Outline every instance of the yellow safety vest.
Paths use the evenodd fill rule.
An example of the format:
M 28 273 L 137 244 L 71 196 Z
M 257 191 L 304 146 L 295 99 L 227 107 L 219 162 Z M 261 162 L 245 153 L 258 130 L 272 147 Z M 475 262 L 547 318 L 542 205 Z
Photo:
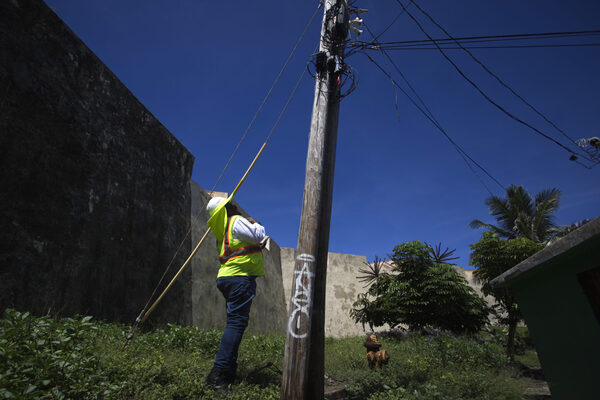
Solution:
M 225 207 L 226 200 L 211 213 L 211 217 L 207 223 L 210 226 L 218 241 L 219 255 L 221 266 L 219 270 L 217 278 L 229 276 L 264 276 L 264 263 L 261 248 L 258 244 L 252 244 L 233 238 L 233 225 L 236 219 L 241 217 L 236 215 L 228 218 Z

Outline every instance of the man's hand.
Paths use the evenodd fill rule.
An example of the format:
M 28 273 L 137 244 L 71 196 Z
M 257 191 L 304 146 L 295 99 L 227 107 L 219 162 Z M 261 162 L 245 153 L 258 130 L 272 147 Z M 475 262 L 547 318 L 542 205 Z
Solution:
M 260 247 L 264 249 L 267 245 L 270 238 L 269 236 L 265 236 L 265 237 L 259 244 Z
M 253 224 L 258 222 L 254 219 L 255 218 L 250 217 L 245 218 L 251 223 Z

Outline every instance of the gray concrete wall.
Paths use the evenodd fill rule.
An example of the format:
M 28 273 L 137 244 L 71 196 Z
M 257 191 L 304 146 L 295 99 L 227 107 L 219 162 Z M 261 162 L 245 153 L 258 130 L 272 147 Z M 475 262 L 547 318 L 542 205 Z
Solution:
M 112 321 L 133 322 L 189 228 L 190 198 L 188 183 L 192 172 L 193 157 L 42 0 L 0 1 L 0 310 L 11 307 L 40 314 L 64 315 L 87 314 Z M 150 321 L 189 323 L 191 315 L 189 289 L 184 276 L 157 310 Z M 175 263 L 180 263 L 190 249 L 186 241 Z
M 210 232 L 208 237 L 192 262 L 192 315 L 193 325 L 208 329 L 224 327 L 226 320 L 224 299 L 216 287 L 216 278 L 219 266 L 218 253 L 216 246 L 216 238 Z M 259 333 L 285 333 L 286 310 L 282 282 L 282 275 L 279 246 L 271 239 L 263 252 L 263 256 L 265 263 L 265 276 L 257 279 L 257 293 L 252 306 L 248 331 Z M 205 209 L 209 196 L 206 192 L 195 183 L 191 181 L 192 205 L 192 241 L 194 246 L 198 242 L 206 230 L 206 226 L 209 216 Z M 234 200 L 233 202 L 245 217 L 249 215 Z M 268 235 L 268 227 L 265 227 Z
M 353 303 L 357 300 L 358 294 L 365 293 L 368 289 L 364 283 L 358 281 L 357 276 L 361 275 L 359 269 L 366 268 L 366 257 L 362 256 L 336 253 L 328 253 L 328 265 L 326 293 L 325 336 L 332 337 L 360 336 L 370 329 L 367 325 L 364 330 L 362 324 L 355 323 L 350 317 L 349 313 Z M 286 307 L 288 309 L 293 281 L 294 257 L 295 250 L 290 248 L 281 248 L 281 258 L 283 274 L 283 285 L 285 293 Z M 460 273 L 475 290 L 490 306 L 496 302 L 492 296 L 483 296 L 480 283 L 475 280 L 471 271 L 458 266 L 453 267 Z M 383 267 L 384 272 L 390 272 L 392 266 L 388 260 Z M 386 326 L 377 329 L 386 330 L 390 328 Z
M 462 267 L 458 266 L 453 266 L 454 269 L 466 279 L 468 283 L 476 292 L 480 297 L 482 297 L 488 306 L 491 307 L 495 306 L 497 303 L 496 299 L 490 295 L 484 295 L 482 291 L 482 283 L 477 280 L 473 274 L 475 270 L 467 270 Z M 496 325 L 500 322 L 494 316 L 490 315 L 490 319 L 489 321 L 492 325 Z M 505 317 L 506 313 L 499 314 L 503 317 Z M 521 322 L 520 325 L 524 325 Z
M 358 270 L 365 267 L 366 260 L 365 256 L 334 253 L 328 253 L 328 263 L 326 293 L 325 328 L 325 336 L 332 337 L 361 336 L 364 332 L 362 325 L 354 322 L 350 317 L 349 312 L 359 293 L 364 293 L 367 289 L 355 278 L 360 274 Z M 281 262 L 283 274 L 283 287 L 285 292 L 286 308 L 289 308 L 289 302 L 291 295 L 291 289 L 293 281 L 294 259 L 295 250 L 290 248 L 281 248 Z

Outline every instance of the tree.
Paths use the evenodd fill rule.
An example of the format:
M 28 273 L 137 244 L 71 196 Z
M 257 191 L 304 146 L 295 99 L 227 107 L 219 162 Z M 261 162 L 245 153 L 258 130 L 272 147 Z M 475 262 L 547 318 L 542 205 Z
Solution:
M 522 186 L 511 185 L 506 191 L 506 199 L 495 196 L 488 197 L 485 202 L 489 209 L 491 215 L 495 217 L 500 226 L 485 223 L 477 219 L 469 223 L 472 228 L 486 227 L 503 238 L 512 239 L 519 237 L 524 237 L 536 242 L 542 242 L 550 238 L 554 232 L 553 213 L 559 208 L 561 191 L 555 188 L 544 190 L 536 195 L 534 200 L 525 190 Z
M 396 246 L 391 257 L 394 273 L 379 272 L 378 276 L 371 285 L 367 293 L 359 295 L 350 313 L 355 322 L 367 323 L 372 327 L 387 324 L 393 327 L 403 324 L 408 325 L 409 329 L 414 330 L 431 327 L 452 331 L 458 333 L 479 331 L 485 324 L 489 310 L 484 302 L 468 284 L 466 280 L 450 265 L 433 261 L 430 247 L 416 240 Z
M 507 354 L 512 361 L 514 358 L 515 346 L 514 342 L 516 327 L 522 316 L 511 289 L 506 287 L 500 288 L 492 288 L 489 283 L 493 279 L 545 247 L 543 243 L 538 243 L 523 237 L 513 239 L 503 240 L 494 232 L 485 232 L 479 241 L 470 246 L 472 251 L 469 264 L 478 268 L 474 271 L 474 275 L 482 284 L 482 292 L 487 295 L 493 295 L 497 302 L 497 314 L 500 323 L 508 326 L 507 349 Z M 505 313 L 505 317 L 500 316 Z
M 558 226 L 553 229 L 555 233 L 553 237 L 550 242 L 557 240 L 565 236 L 578 229 L 584 225 L 592 221 L 592 219 L 582 219 L 584 220 L 574 222 L 570 225 L 564 225 Z

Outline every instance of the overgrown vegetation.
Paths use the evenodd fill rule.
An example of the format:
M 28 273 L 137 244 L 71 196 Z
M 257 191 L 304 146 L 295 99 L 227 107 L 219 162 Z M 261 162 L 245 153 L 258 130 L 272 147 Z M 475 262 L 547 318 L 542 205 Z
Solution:
M 350 313 L 351 317 L 357 322 L 367 324 L 371 327 L 387 324 L 392 328 L 402 324 L 407 325 L 412 331 L 430 327 L 461 333 L 477 332 L 486 324 L 489 310 L 485 303 L 454 268 L 447 264 L 435 262 L 436 255 L 431 247 L 418 241 L 412 241 L 396 246 L 391 257 L 394 273 L 383 273 L 379 271 L 375 277 L 369 281 L 370 286 L 367 293 L 359 295 Z M 442 257 L 438 253 L 437 258 L 446 258 L 447 254 Z
M 390 399 L 426 399 L 447 400 L 470 399 L 521 399 L 524 388 L 522 382 L 517 379 L 514 370 L 510 368 L 503 348 L 499 344 L 487 341 L 481 341 L 462 336 L 454 336 L 446 332 L 431 331 L 429 335 L 390 335 L 378 337 L 391 355 L 389 363 L 378 373 L 367 369 L 364 360 L 364 349 L 361 349 L 363 338 L 354 338 L 334 340 L 329 339 L 326 343 L 326 371 L 331 377 L 348 382 L 347 391 L 356 398 L 373 400 Z
M 195 399 L 278 399 L 284 343 L 284 335 L 245 335 L 240 349 L 238 377 L 231 394 L 216 394 L 202 383 L 210 368 L 219 343 L 221 331 L 207 331 L 174 325 L 138 335 L 123 349 L 123 341 L 127 327 L 94 321 L 89 317 L 55 320 L 49 317 L 36 317 L 9 309 L 0 322 L 0 399 Z M 462 337 L 439 331 L 430 331 L 429 335 L 397 335 L 379 336 L 384 346 L 391 353 L 391 361 L 380 371 L 369 369 L 365 359 L 364 338 L 326 339 L 326 375 L 344 385 L 352 399 L 415 399 L 444 400 L 467 399 L 521 399 L 523 385 L 516 370 L 509 366 L 503 347 L 491 336 Z M 503 334 L 499 330 L 493 337 Z
M 123 326 L 92 321 L 90 317 L 55 320 L 49 317 L 39 318 L 9 309 L 0 323 L 0 363 L 3 367 L 0 373 L 0 398 L 33 399 L 209 399 L 215 398 L 215 393 L 203 384 L 204 378 L 212 365 L 222 332 L 218 331 L 203 331 L 195 328 L 170 325 L 166 328 L 138 335 L 123 349 L 124 339 L 127 329 Z M 276 371 L 262 370 L 259 376 L 249 376 L 250 371 L 270 359 L 280 366 L 283 355 L 283 337 L 276 337 L 246 335 L 240 353 L 240 362 L 243 366 L 239 372 L 242 379 L 229 399 L 278 399 L 280 377 Z
M 489 283 L 493 279 L 544 248 L 544 244 L 535 242 L 523 237 L 513 239 L 501 240 L 498 235 L 492 232 L 484 232 L 481 239 L 470 247 L 472 251 L 469 264 L 477 267 L 474 273 L 475 277 L 482 282 L 482 292 L 487 295 L 492 295 L 496 300 L 494 312 L 498 321 L 508 327 L 507 344 L 507 354 L 512 361 L 515 354 L 515 332 L 518 324 L 523 318 L 511 288 L 509 287 L 492 288 Z

